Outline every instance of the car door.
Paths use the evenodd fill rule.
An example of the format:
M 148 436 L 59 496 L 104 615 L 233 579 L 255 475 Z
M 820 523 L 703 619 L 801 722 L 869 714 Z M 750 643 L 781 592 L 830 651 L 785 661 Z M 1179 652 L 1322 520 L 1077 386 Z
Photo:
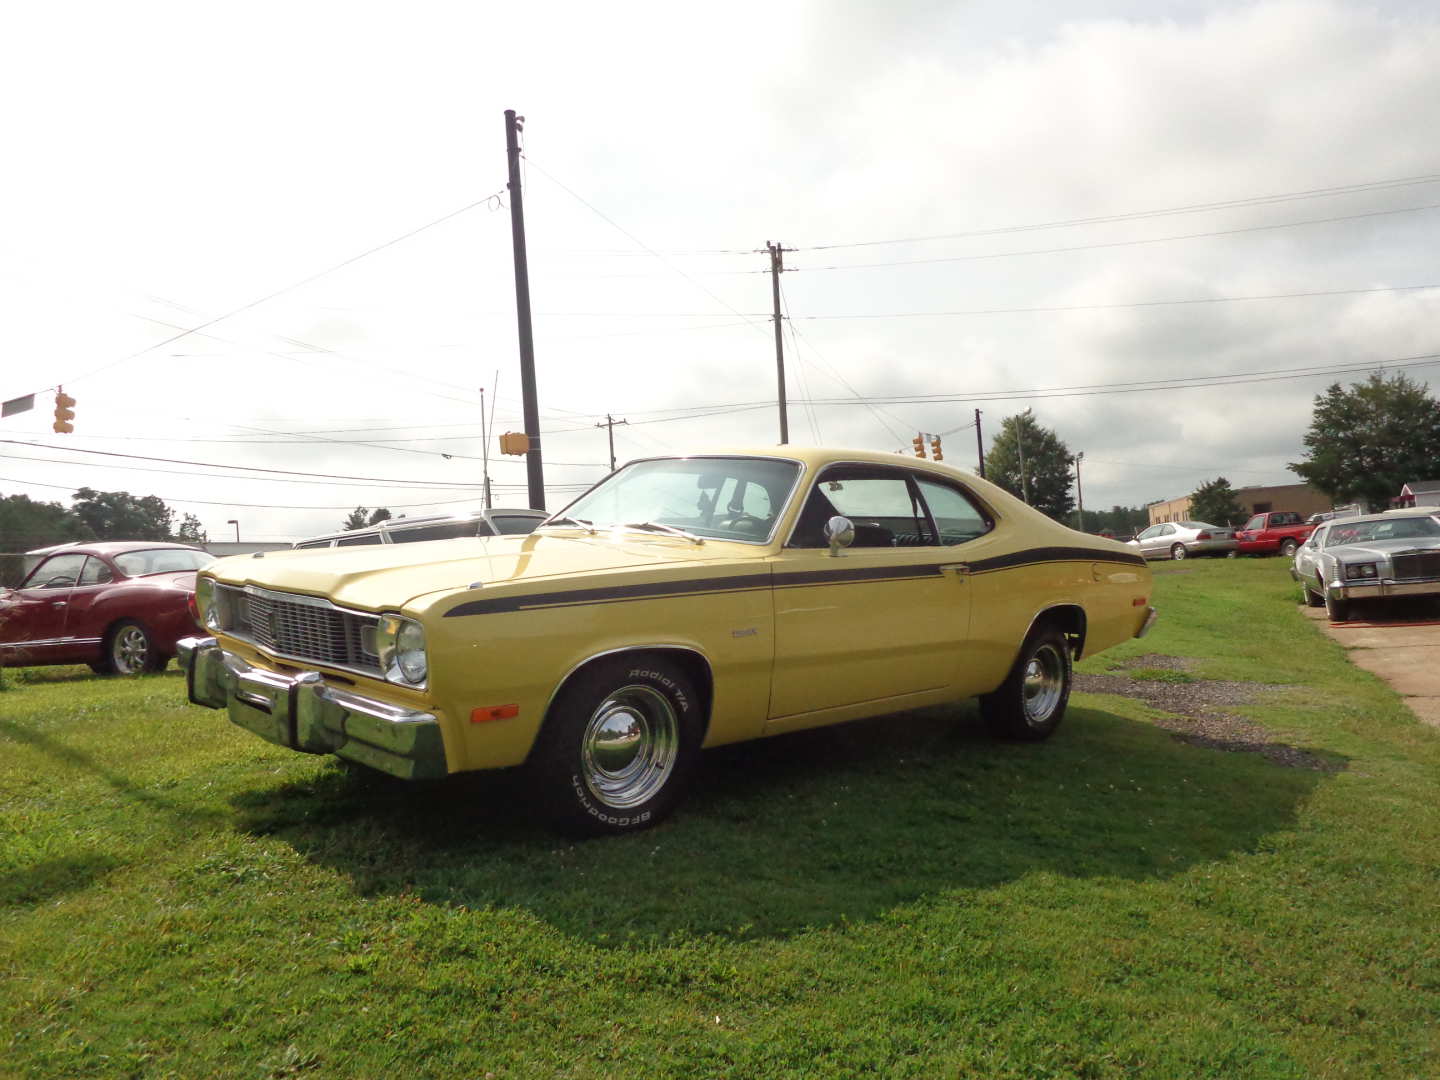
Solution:
M 1176 530 L 1173 525 L 1161 523 L 1143 532 L 1139 538 L 1142 554 L 1148 557 L 1152 557 L 1161 552 L 1168 552 L 1170 538 Z
M 64 659 L 67 647 L 64 638 L 65 613 L 73 590 L 83 568 L 86 556 L 79 553 L 59 553 L 49 557 L 37 565 L 10 597 L 3 613 L 2 633 L 7 664 L 27 662 L 46 663 Z
M 95 604 L 116 580 L 117 574 L 111 566 L 99 557 L 92 555 L 87 557 L 76 584 L 68 596 L 64 613 L 62 636 L 70 646 L 82 650 L 98 659 L 107 616 L 104 610 L 96 612 Z
M 969 632 L 970 594 L 961 557 L 940 537 L 912 470 L 866 464 L 836 464 L 823 471 L 813 485 L 785 548 L 772 560 L 776 644 L 769 718 L 771 728 L 807 727 L 806 717 L 825 710 L 897 698 L 953 685 L 961 648 Z M 824 523 L 837 514 L 849 517 L 855 528 L 855 542 L 832 557 L 824 536 Z

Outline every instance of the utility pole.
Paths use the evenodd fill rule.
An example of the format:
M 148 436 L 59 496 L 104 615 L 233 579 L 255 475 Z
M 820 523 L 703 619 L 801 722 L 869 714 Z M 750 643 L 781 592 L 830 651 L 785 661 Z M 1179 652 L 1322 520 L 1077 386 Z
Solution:
M 981 428 L 981 409 L 974 409 L 975 415 L 975 421 L 977 444 L 978 470 L 978 474 L 981 479 L 985 478 L 983 439 Z
M 1025 504 L 1029 506 L 1029 497 L 1028 476 L 1025 464 L 1023 445 L 1023 427 L 1018 416 L 1015 428 L 1022 484 L 1022 497 Z
M 1084 530 L 1083 490 L 1081 484 L 1081 465 L 1084 455 L 1082 450 L 1075 455 L 1074 463 L 1076 470 L 1076 480 L 1079 523 L 1077 527 L 1079 532 Z
M 788 423 L 783 350 L 782 320 L 779 281 L 779 276 L 783 269 L 783 253 L 785 249 L 780 244 L 767 241 L 767 249 L 770 255 L 772 280 L 773 315 L 777 370 L 778 400 L 780 427 L 780 445 L 788 444 Z
M 488 430 L 485 405 L 485 388 L 479 388 L 482 432 L 482 455 L 484 508 L 488 510 L 492 508 L 490 479 L 488 471 Z
M 508 189 L 510 197 L 524 424 L 529 446 L 526 456 L 529 502 L 530 509 L 545 510 L 545 499 L 536 384 L 522 193 L 519 165 L 519 135 L 525 121 L 512 110 L 505 110 L 508 167 Z
M 618 425 L 628 425 L 628 421 L 624 419 L 617 421 L 613 420 L 611 414 L 606 413 L 606 422 L 602 423 L 596 423 L 594 427 L 607 427 L 609 446 L 610 472 L 614 473 L 616 466 L 616 462 L 614 448 L 613 426 Z

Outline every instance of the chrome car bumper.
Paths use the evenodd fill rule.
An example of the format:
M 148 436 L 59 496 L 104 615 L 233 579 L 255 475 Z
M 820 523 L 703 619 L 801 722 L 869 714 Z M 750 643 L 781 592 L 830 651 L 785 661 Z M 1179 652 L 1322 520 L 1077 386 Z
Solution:
M 1440 595 L 1440 579 L 1415 582 L 1397 582 L 1388 580 L 1370 581 L 1364 583 L 1332 581 L 1326 585 L 1326 592 L 1333 598 L 1348 600 L 1405 596 Z
M 308 753 L 330 753 L 406 779 L 439 777 L 448 773 L 438 718 L 432 714 L 389 704 L 326 685 L 318 672 L 303 672 L 292 676 L 255 667 L 238 656 L 223 649 L 213 637 L 191 637 L 177 641 L 177 658 L 186 675 L 188 698 L 195 704 L 228 711 L 230 721 L 277 745 Z

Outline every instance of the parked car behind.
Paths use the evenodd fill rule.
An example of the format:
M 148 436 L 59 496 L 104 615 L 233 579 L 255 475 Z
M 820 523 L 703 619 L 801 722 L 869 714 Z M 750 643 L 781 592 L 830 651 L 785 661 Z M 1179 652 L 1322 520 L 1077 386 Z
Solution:
M 372 526 L 319 536 L 296 542 L 294 548 L 314 548 L 360 546 L 482 536 L 517 535 L 531 532 L 548 515 L 543 511 L 524 509 L 492 509 L 475 511 L 464 514 L 389 519 Z
M 198 629 L 190 609 L 197 571 L 215 560 L 200 548 L 160 542 L 92 542 L 59 545 L 26 553 L 38 560 L 17 588 L 0 590 L 0 665 L 19 666 L 86 663 L 99 674 L 128 674 L 160 670 L 176 652 L 176 640 Z
M 329 552 L 288 552 L 223 560 L 199 576 L 198 607 L 209 635 L 180 645 L 190 698 L 267 740 L 302 752 L 327 753 L 408 779 L 524 765 L 536 807 L 567 833 L 629 832 L 652 825 L 675 808 L 702 748 L 979 696 L 982 717 L 1001 736 L 1036 742 L 1051 735 L 1064 716 L 1072 684 L 1071 661 L 1145 634 L 1154 620 L 1150 573 L 1136 552 L 1056 523 L 999 488 L 951 466 L 881 453 L 786 447 L 631 461 L 527 535 Z
M 1259 555 L 1270 555 L 1279 554 L 1290 559 L 1313 531 L 1315 526 L 1306 522 L 1298 512 L 1268 512 L 1253 515 L 1235 534 L 1238 554 Z
M 1182 521 L 1153 525 L 1139 533 L 1128 545 L 1137 548 L 1145 559 L 1173 559 L 1178 560 L 1197 555 L 1222 556 L 1234 552 L 1237 546 L 1233 530 L 1202 522 Z
M 1421 509 L 1331 520 L 1320 525 L 1296 553 L 1291 573 L 1300 584 L 1305 601 L 1312 606 L 1324 605 L 1332 621 L 1345 621 L 1350 615 L 1352 602 L 1400 596 L 1440 595 L 1440 519 Z

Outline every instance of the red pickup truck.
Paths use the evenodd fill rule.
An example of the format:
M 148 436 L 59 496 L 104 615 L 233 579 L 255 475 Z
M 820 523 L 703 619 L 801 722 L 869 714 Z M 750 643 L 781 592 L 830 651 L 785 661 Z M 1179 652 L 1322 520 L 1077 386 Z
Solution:
M 1293 556 L 1297 548 L 1306 541 L 1316 526 L 1305 522 L 1298 512 L 1270 512 L 1253 515 L 1235 535 L 1237 542 L 1237 554 L 1268 555 L 1279 553 L 1288 558 Z

